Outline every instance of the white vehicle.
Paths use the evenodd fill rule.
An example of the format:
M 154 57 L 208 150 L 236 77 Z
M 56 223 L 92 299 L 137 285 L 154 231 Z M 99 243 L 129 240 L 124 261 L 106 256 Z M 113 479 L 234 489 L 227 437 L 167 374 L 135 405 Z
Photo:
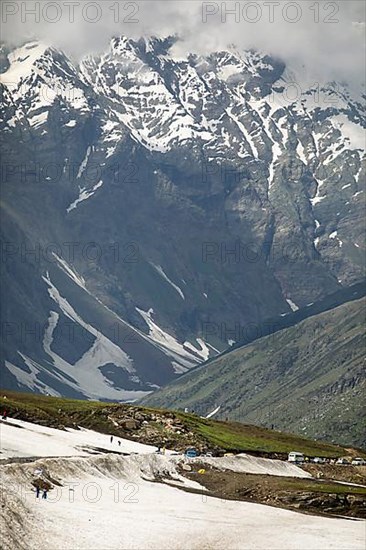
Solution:
M 314 463 L 320 464 L 324 464 L 325 463 L 325 459 L 321 457 L 314 457 L 312 461 Z
M 336 462 L 337 465 L 348 465 L 349 463 L 349 461 L 347 459 L 343 458 L 338 458 Z
M 359 466 L 364 465 L 366 464 L 366 461 L 364 459 L 360 458 L 354 458 L 351 463 L 353 465 Z
M 297 463 L 301 463 L 305 461 L 305 458 L 303 454 L 299 452 L 290 452 L 288 455 L 288 461 L 291 462 Z

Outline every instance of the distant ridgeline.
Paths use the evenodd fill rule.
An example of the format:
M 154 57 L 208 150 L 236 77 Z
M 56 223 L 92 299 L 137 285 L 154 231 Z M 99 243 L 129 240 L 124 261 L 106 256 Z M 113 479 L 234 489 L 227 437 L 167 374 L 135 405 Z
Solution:
M 365 281 L 335 292 L 318 301 L 296 311 L 280 316 L 270 318 L 255 326 L 251 332 L 249 329 L 242 333 L 243 338 L 217 356 L 210 359 L 203 364 L 205 365 L 239 348 L 259 339 L 295 325 L 308 318 L 333 309 L 345 303 L 360 299 L 366 295 L 366 281 Z M 190 372 L 203 366 L 202 364 L 192 368 Z

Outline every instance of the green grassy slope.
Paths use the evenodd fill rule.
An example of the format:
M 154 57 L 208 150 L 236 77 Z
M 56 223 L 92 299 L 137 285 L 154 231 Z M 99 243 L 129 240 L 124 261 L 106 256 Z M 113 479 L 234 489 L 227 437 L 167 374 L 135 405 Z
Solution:
M 350 454 L 359 455 L 361 451 L 345 449 L 341 446 L 324 443 L 293 435 L 250 425 L 232 422 L 225 422 L 203 419 L 196 415 L 157 409 L 153 409 L 136 406 L 48 397 L 33 394 L 12 392 L 2 389 L 0 401 L 1 411 L 5 408 L 10 416 L 55 427 L 78 426 L 95 429 L 103 433 L 112 433 L 118 436 L 132 438 L 136 441 L 158 444 L 162 442 L 172 448 L 181 449 L 193 444 L 199 448 L 205 448 L 220 451 L 248 451 L 253 453 L 280 457 L 292 450 L 297 450 L 309 456 L 322 456 L 335 457 Z M 145 423 L 140 424 L 136 429 L 125 431 L 123 427 L 123 418 L 145 418 Z M 168 419 L 172 423 L 180 426 L 179 434 L 174 433 L 166 423 Z M 145 431 L 147 425 L 150 432 Z
M 265 426 L 269 426 L 315 438 L 339 442 L 345 445 L 366 446 L 365 424 L 366 416 L 364 405 L 366 382 L 365 359 L 365 300 L 361 299 L 307 319 L 294 326 L 258 340 L 241 348 L 226 354 L 186 374 L 179 379 L 144 399 L 143 403 L 148 405 L 181 408 L 187 407 L 203 414 L 221 405 L 218 417 Z

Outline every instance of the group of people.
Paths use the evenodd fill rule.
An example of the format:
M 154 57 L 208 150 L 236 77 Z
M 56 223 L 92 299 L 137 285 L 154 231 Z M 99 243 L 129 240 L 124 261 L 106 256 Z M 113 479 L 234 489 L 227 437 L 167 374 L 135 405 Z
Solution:
M 158 445 L 157 450 L 155 452 L 158 454 L 165 454 L 166 450 L 166 447 L 164 446 Z M 114 436 L 112 434 L 110 437 L 110 443 L 112 444 L 114 440 Z M 118 446 L 121 446 L 121 442 L 122 441 L 118 440 Z
M 41 498 L 46 500 L 48 493 L 52 488 L 52 486 L 47 479 L 44 479 L 44 476 L 47 475 L 43 468 L 37 468 L 34 472 L 35 477 L 32 482 L 37 499 Z
M 42 489 L 42 499 L 47 499 L 48 489 L 49 488 L 46 488 Z M 39 486 L 36 486 L 35 490 L 36 492 L 36 498 L 38 498 L 40 497 L 41 489 Z
M 110 441 L 111 445 L 113 442 L 113 438 L 114 440 L 113 435 L 111 435 L 110 437 Z M 122 441 L 118 440 L 118 446 L 121 446 L 121 442 Z

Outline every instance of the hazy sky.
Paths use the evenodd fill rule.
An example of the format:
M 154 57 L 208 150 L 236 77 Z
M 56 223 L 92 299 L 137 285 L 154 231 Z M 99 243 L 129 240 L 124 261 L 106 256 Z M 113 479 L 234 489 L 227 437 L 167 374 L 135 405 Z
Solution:
M 337 2 L 305 0 L 290 2 L 285 0 L 248 2 L 249 1 L 209 2 L 186 0 L 160 0 L 134 1 L 104 0 L 96 3 L 87 0 L 71 1 L 2 1 L 2 39 L 16 44 L 32 38 L 38 38 L 63 49 L 68 53 L 78 57 L 105 49 L 111 36 L 122 34 L 132 37 L 156 35 L 161 36 L 177 34 L 181 39 L 174 48 L 174 54 L 178 56 L 191 52 L 203 53 L 224 48 L 233 43 L 238 48 L 255 48 L 279 56 L 283 59 L 303 63 L 319 76 L 354 81 L 362 80 L 364 76 L 365 50 L 365 3 L 360 0 L 342 0 Z

